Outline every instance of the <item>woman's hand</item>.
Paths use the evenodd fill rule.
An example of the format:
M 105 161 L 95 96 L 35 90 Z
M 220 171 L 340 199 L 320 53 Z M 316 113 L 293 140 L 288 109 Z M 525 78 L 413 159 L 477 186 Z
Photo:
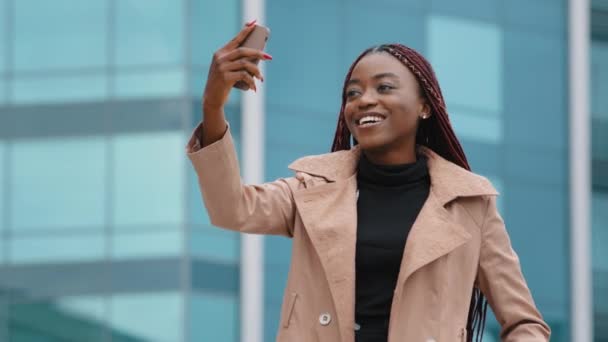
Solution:
M 203 122 L 201 144 L 203 148 L 220 139 L 226 131 L 227 123 L 225 119 L 224 106 L 228 99 L 230 91 L 237 81 L 244 81 L 250 89 L 257 90 L 255 85 L 254 76 L 263 82 L 263 77 L 258 67 L 253 61 L 262 59 L 269 60 L 273 58 L 260 50 L 253 49 L 240 46 L 255 27 L 255 21 L 249 23 L 230 41 L 223 47 L 214 53 L 203 95 Z
M 270 60 L 272 57 L 260 50 L 249 48 L 239 47 L 245 40 L 251 31 L 255 28 L 255 21 L 247 24 L 231 41 L 214 53 L 203 97 L 203 102 L 204 108 L 218 109 L 224 106 L 228 99 L 229 93 L 233 86 L 239 81 L 245 82 L 250 88 L 257 92 L 254 77 L 262 81 L 264 80 L 258 66 L 253 62 L 257 59 Z

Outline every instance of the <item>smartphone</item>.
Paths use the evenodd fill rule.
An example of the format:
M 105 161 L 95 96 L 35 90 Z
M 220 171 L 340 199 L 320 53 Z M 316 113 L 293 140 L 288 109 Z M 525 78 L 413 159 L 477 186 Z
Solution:
M 257 25 L 255 27 L 245 40 L 240 46 L 260 50 L 264 50 L 265 46 L 270 34 L 270 30 L 266 27 Z M 249 90 L 249 85 L 242 81 L 238 81 L 233 87 L 243 90 Z M 250 60 L 257 65 L 259 63 L 259 59 Z

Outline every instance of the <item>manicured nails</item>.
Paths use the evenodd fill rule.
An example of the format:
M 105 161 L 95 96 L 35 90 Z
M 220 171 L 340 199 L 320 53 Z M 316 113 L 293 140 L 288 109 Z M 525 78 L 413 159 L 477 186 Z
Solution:
M 245 24 L 247 25 L 245 26 L 249 27 L 253 25 L 257 22 L 257 19 L 255 19 L 251 21 Z
M 264 59 L 268 60 L 272 60 L 273 59 L 272 56 L 266 53 L 263 54 Z

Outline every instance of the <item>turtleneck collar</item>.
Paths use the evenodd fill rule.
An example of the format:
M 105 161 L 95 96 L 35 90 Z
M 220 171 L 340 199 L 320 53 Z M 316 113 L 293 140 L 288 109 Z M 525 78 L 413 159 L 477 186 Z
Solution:
M 364 153 L 361 153 L 358 165 L 358 170 L 357 179 L 359 183 L 384 187 L 406 186 L 429 180 L 429 175 L 426 156 L 417 153 L 417 160 L 412 163 L 392 165 L 382 165 L 374 164 L 366 158 Z

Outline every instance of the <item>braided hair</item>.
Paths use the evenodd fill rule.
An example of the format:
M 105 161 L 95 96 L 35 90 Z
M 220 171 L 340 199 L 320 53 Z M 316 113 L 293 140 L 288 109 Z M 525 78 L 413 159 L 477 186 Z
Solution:
M 449 120 L 446 105 L 438 81 L 430 64 L 421 54 L 410 48 L 400 44 L 385 44 L 366 49 L 355 61 L 350 68 L 345 78 L 340 112 L 331 151 L 347 150 L 351 148 L 351 134 L 346 124 L 344 113 L 346 102 L 346 88 L 355 67 L 362 58 L 372 53 L 387 53 L 399 60 L 413 73 L 418 82 L 421 94 L 425 99 L 431 110 L 431 115 L 428 119 L 420 120 L 416 136 L 416 144 L 426 146 L 442 157 L 470 171 L 470 167 L 465 154 L 453 130 Z M 482 341 L 488 304 L 483 294 L 478 288 L 474 287 L 471 299 L 466 328 L 469 342 L 473 342 L 474 332 L 477 341 Z

